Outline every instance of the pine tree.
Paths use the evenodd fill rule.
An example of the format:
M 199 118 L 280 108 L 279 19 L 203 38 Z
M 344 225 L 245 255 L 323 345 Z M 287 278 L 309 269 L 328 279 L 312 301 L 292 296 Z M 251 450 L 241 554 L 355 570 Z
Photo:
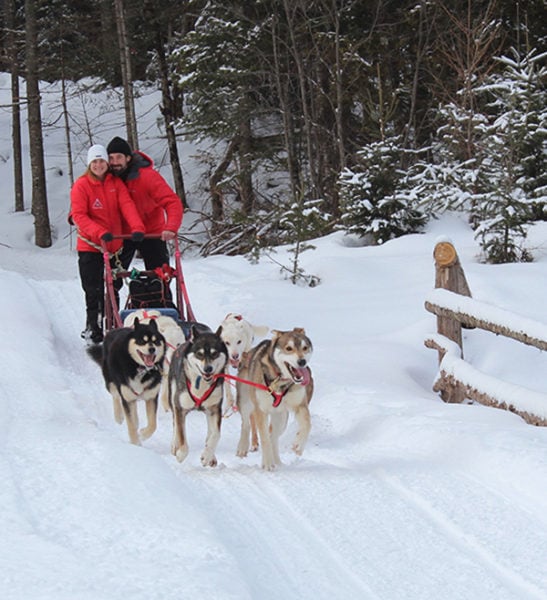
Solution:
M 482 138 L 482 151 L 484 158 L 481 164 L 480 173 L 482 193 L 477 194 L 477 209 L 481 223 L 477 231 L 484 252 L 489 262 L 507 262 L 526 261 L 531 259 L 530 253 L 523 247 L 528 225 L 536 216 L 547 215 L 545 210 L 547 197 L 547 175 L 545 170 L 547 149 L 547 96 L 543 83 L 547 74 L 547 68 L 541 66 L 540 61 L 545 57 L 532 52 L 521 58 L 514 50 L 511 55 L 499 59 L 504 67 L 503 72 L 492 76 L 485 84 L 477 88 L 476 92 L 479 97 L 486 96 L 487 102 L 485 109 L 491 118 Z
M 419 231 L 428 219 L 420 204 L 423 200 L 417 180 L 418 172 L 413 166 L 415 159 L 415 153 L 404 149 L 400 137 L 394 137 L 371 144 L 358 153 L 358 164 L 350 169 L 345 169 L 341 174 L 340 179 L 342 216 L 341 227 L 346 233 L 354 234 L 362 238 L 368 238 L 377 245 L 405 234 Z M 403 168 L 404 162 L 411 163 Z
M 431 209 L 436 212 L 449 208 L 468 211 L 486 260 L 498 263 L 530 260 L 531 256 L 524 246 L 528 224 L 533 220 L 546 217 L 547 181 L 545 158 L 547 154 L 547 105 L 544 85 L 547 69 L 540 65 L 545 56 L 533 52 L 521 57 L 513 50 L 511 55 L 499 58 L 502 70 L 487 77 L 484 82 L 472 88 L 475 110 L 467 109 L 452 103 L 442 107 L 439 113 L 444 122 L 439 131 L 433 150 L 437 172 L 447 175 L 440 183 L 434 197 L 436 205 Z

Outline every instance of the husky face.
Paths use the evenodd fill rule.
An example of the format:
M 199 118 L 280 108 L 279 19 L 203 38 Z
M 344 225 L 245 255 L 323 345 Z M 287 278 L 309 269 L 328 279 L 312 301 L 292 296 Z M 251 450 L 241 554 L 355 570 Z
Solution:
M 217 334 L 211 333 L 202 333 L 196 334 L 194 329 L 192 343 L 186 358 L 189 368 L 208 382 L 212 380 L 214 375 L 221 373 L 225 368 L 227 363 L 228 357 L 226 346 L 222 340 Z
M 306 335 L 304 329 L 300 328 L 294 328 L 293 330 L 284 332 L 274 331 L 272 340 L 273 348 L 273 357 L 275 362 L 281 370 L 283 377 L 290 379 L 296 384 L 307 385 L 310 381 L 310 371 L 308 367 L 308 363 L 312 355 L 313 349 L 311 341 Z
M 159 331 L 156 323 L 153 319 L 149 324 L 141 324 L 136 317 L 134 324 L 134 329 L 128 341 L 128 352 L 134 362 L 142 366 L 147 369 L 151 368 L 163 359 L 165 352 L 165 340 Z

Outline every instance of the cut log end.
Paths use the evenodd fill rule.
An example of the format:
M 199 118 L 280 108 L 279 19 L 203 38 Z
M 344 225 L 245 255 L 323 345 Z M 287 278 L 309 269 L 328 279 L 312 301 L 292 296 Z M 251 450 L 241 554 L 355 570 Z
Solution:
M 434 258 L 437 265 L 441 267 L 446 267 L 451 266 L 455 263 L 457 259 L 457 255 L 456 251 L 454 247 L 451 243 L 447 242 L 440 242 L 435 246 L 434 253 Z

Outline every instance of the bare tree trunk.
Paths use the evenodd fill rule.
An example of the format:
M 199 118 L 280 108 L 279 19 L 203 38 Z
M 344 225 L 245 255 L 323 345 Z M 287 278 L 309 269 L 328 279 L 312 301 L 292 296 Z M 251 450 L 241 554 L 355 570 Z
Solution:
M 306 140 L 307 155 L 310 174 L 310 181 L 311 187 L 310 192 L 312 197 L 317 197 L 317 176 L 315 166 L 315 157 L 313 141 L 313 123 L 308 103 L 308 99 L 310 95 L 306 81 L 305 67 L 303 63 L 302 56 L 299 43 L 296 36 L 295 25 L 297 21 L 297 17 L 296 10 L 291 9 L 291 0 L 283 0 L 283 4 L 286 15 L 289 33 L 291 50 L 297 71 L 301 104 Z
M 164 119 L 171 166 L 175 185 L 175 191 L 180 198 L 184 207 L 188 207 L 185 189 L 184 180 L 181 167 L 176 140 L 176 135 L 174 125 L 175 120 L 178 116 L 176 102 L 172 94 L 172 89 L 170 85 L 169 74 L 164 45 L 159 30 L 156 37 L 156 48 L 161 79 L 162 104 L 160 109 Z
M 28 115 L 32 180 L 32 211 L 35 221 L 35 245 L 44 248 L 50 247 L 52 242 L 47 200 L 42 131 L 41 124 L 40 96 L 38 74 L 37 35 L 37 26 L 35 8 L 35 0 L 25 0 L 26 42 L 27 87 L 28 107 Z
M 335 37 L 334 41 L 335 47 L 335 72 L 334 76 L 335 80 L 336 100 L 335 112 L 336 126 L 336 138 L 339 162 L 339 168 L 341 172 L 346 165 L 345 136 L 343 122 L 343 101 L 344 97 L 343 86 L 343 73 L 341 52 L 340 45 L 340 14 L 338 9 L 336 0 L 332 0 L 332 16 L 334 21 L 335 31 Z
M 407 147 L 410 139 L 413 139 L 415 145 L 416 137 L 416 118 L 417 96 L 419 84 L 419 75 L 421 67 L 423 55 L 426 47 L 424 37 L 424 27 L 426 4 L 424 0 L 421 0 L 420 4 L 418 8 L 419 12 L 419 23 L 416 42 L 417 48 L 416 57 L 414 63 L 414 72 L 410 97 L 410 103 L 408 119 L 405 131 L 403 142 L 404 147 Z
M 250 120 L 246 118 L 240 127 L 240 142 L 239 146 L 240 168 L 240 173 L 239 180 L 241 200 L 244 214 L 249 216 L 253 213 L 255 201 L 255 196 L 252 181 L 252 136 Z
M 124 106 L 126 117 L 127 138 L 130 146 L 135 149 L 138 148 L 138 138 L 134 99 L 130 50 L 127 35 L 123 0 L 114 0 L 120 57 L 120 62 L 124 92 Z
M 218 185 L 232 161 L 234 154 L 237 150 L 239 145 L 239 137 L 237 136 L 230 141 L 224 157 L 213 173 L 210 178 L 211 206 L 211 216 L 213 224 L 212 230 L 214 234 L 220 230 L 220 225 L 224 217 L 223 196 L 222 191 Z
M 74 174 L 72 160 L 72 153 L 70 132 L 69 117 L 66 92 L 66 81 L 63 74 L 62 85 L 62 94 L 61 98 L 63 113 L 64 126 L 65 130 L 66 146 L 68 170 L 70 184 L 72 188 L 74 181 Z
M 297 160 L 294 142 L 293 122 L 291 109 L 289 104 L 287 86 L 283 82 L 283 75 L 281 61 L 279 54 L 279 41 L 278 32 L 276 26 L 277 22 L 275 16 L 272 20 L 272 46 L 273 50 L 275 79 L 279 100 L 283 126 L 283 134 L 285 146 L 285 150 L 287 154 L 287 166 L 289 174 L 292 201 L 296 202 L 301 195 L 301 179 L 299 165 Z
M 8 60 L 10 64 L 12 109 L 12 142 L 14 183 L 15 211 L 18 212 L 24 211 L 24 196 L 22 166 L 21 118 L 19 75 L 19 65 L 17 47 L 17 36 L 19 32 L 15 32 L 15 11 L 14 0 L 6 0 L 5 4 L 6 34 L 6 49 Z

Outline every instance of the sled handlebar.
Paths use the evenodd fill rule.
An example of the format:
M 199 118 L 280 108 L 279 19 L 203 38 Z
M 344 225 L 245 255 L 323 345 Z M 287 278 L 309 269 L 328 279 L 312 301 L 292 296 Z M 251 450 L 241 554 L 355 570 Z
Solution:
M 131 240 L 133 234 L 117 234 L 112 236 L 113 240 L 121 239 L 122 240 Z M 179 246 L 178 237 L 176 234 L 169 242 L 173 242 L 176 250 L 178 250 Z M 145 234 L 143 239 L 161 239 L 161 235 L 155 235 Z M 107 246 L 107 242 L 101 239 L 101 248 L 103 253 L 108 252 Z

